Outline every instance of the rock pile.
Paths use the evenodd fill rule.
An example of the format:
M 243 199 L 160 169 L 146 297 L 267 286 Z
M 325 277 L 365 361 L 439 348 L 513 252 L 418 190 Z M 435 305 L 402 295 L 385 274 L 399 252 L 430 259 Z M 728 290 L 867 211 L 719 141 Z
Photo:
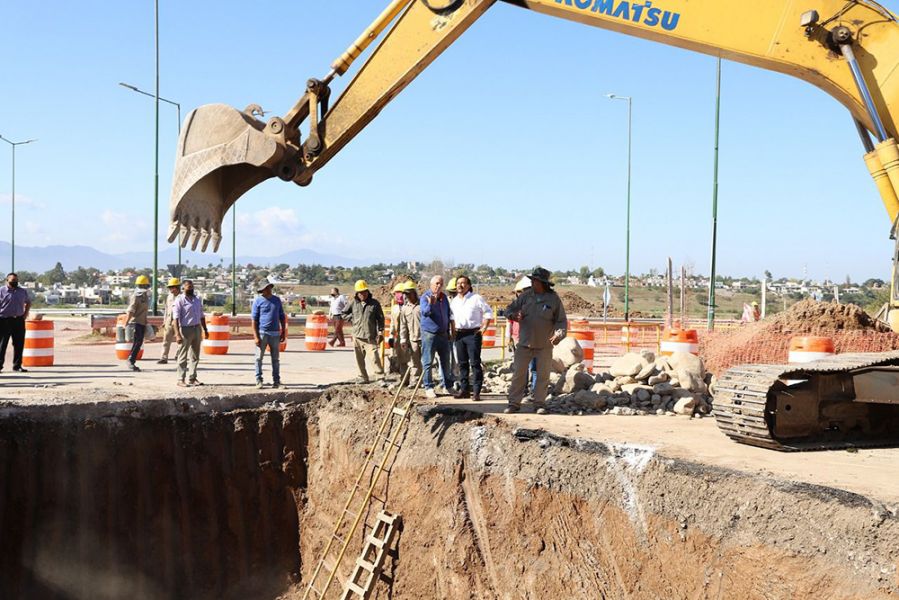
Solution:
M 628 353 L 614 361 L 608 371 L 592 375 L 586 372 L 581 362 L 582 355 L 578 346 L 576 350 L 564 341 L 554 349 L 547 409 L 550 413 L 574 415 L 593 414 L 637 415 L 686 415 L 700 417 L 710 413 L 712 400 L 710 390 L 714 385 L 714 377 L 705 371 L 702 359 L 689 353 L 678 352 L 669 357 L 659 356 L 648 350 L 637 353 Z M 512 375 L 511 365 L 504 364 L 485 372 L 485 391 L 492 393 L 508 393 Z

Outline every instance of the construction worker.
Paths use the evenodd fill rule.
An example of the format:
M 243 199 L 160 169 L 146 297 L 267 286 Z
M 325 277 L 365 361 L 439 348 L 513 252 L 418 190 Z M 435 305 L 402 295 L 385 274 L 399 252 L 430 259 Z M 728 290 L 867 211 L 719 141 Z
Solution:
M 421 309 L 416 284 L 408 280 L 404 285 L 403 289 L 405 300 L 400 313 L 399 322 L 399 342 L 404 351 L 404 355 L 406 362 L 400 365 L 400 372 L 405 373 L 407 367 L 411 365 L 411 370 L 407 384 L 411 387 L 416 386 L 422 372 L 421 317 Z
M 253 323 L 253 333 L 256 346 L 255 363 L 256 387 L 261 389 L 263 385 L 262 365 L 266 347 L 268 347 L 270 352 L 272 367 L 273 388 L 278 388 L 281 384 L 280 380 L 279 345 L 285 341 L 287 332 L 286 323 L 286 317 L 280 298 L 272 293 L 274 283 L 264 282 L 256 291 L 261 295 L 256 298 L 252 306 L 251 315 Z
M 443 291 L 444 281 L 442 276 L 433 276 L 430 282 L 430 289 L 423 294 L 420 301 L 422 346 L 422 362 L 424 369 L 424 385 L 426 398 L 436 398 L 438 392 L 445 393 L 452 389 L 454 379 L 450 364 L 451 346 L 450 341 L 453 337 L 454 327 L 451 317 L 449 299 Z M 435 354 L 439 359 L 443 389 L 435 390 L 432 374 L 432 364 Z
M 176 356 L 178 363 L 178 381 L 177 385 L 181 387 L 203 385 L 197 379 L 197 369 L 203 337 L 209 337 L 203 310 L 202 299 L 195 295 L 194 286 L 192 280 L 184 280 L 183 285 L 183 293 L 176 298 L 173 304 L 173 322 L 175 330 L 175 340 L 179 346 Z
M 457 399 L 471 398 L 475 401 L 480 401 L 480 394 L 483 382 L 483 368 L 481 357 L 483 337 L 493 320 L 493 311 L 482 296 L 473 292 L 469 276 L 461 275 L 456 278 L 458 293 L 450 302 L 452 316 L 455 326 L 454 348 L 460 371 L 459 381 L 460 385 Z M 470 370 L 473 376 L 469 382 Z
M 354 299 L 344 310 L 342 314 L 343 318 L 351 321 L 353 328 L 354 351 L 360 375 L 358 383 L 369 383 L 370 379 L 366 367 L 366 359 L 373 364 L 376 376 L 383 379 L 385 375 L 378 346 L 383 340 L 384 323 L 385 319 L 381 305 L 372 295 L 366 282 L 360 279 L 354 284 Z
M 173 277 L 168 280 L 168 286 L 169 294 L 166 299 L 164 314 L 162 338 L 162 351 L 160 359 L 156 362 L 159 364 L 167 364 L 170 347 L 175 338 L 175 333 L 172 316 L 174 301 L 180 293 L 180 281 L 178 277 Z
M 538 268 L 528 277 L 531 282 L 531 289 L 523 292 L 505 310 L 506 318 L 519 323 L 519 340 L 513 362 L 513 375 L 508 397 L 508 406 L 503 412 L 514 413 L 519 411 L 527 388 L 528 378 L 528 366 L 533 358 L 537 358 L 537 381 L 532 396 L 532 400 L 538 414 L 546 414 L 545 403 L 553 346 L 559 343 L 566 336 L 567 318 L 561 300 L 552 288 L 554 284 L 550 280 L 550 272 L 543 268 Z
M 345 295 L 340 294 L 337 287 L 332 287 L 330 295 L 329 317 L 334 328 L 333 336 L 329 340 L 329 345 L 334 346 L 336 344 L 342 347 L 346 345 L 343 330 L 344 322 L 342 314 L 347 305 L 348 300 Z
M 139 353 L 142 347 L 146 330 L 149 304 L 148 291 L 150 287 L 150 279 L 145 275 L 139 275 L 135 281 L 136 288 L 132 295 L 126 311 L 128 319 L 127 325 L 133 327 L 133 341 L 131 351 L 128 358 L 128 367 L 133 371 L 140 371 L 136 364 Z
M 394 296 L 390 312 L 390 325 L 385 334 L 387 337 L 388 346 L 391 350 L 392 354 L 389 365 L 386 369 L 389 372 L 398 372 L 401 376 L 404 371 L 400 365 L 404 365 L 408 362 L 404 351 L 399 341 L 399 322 L 401 310 L 405 302 L 404 292 L 405 282 L 399 282 L 394 286 L 393 291 Z
M 22 372 L 28 372 L 22 366 L 22 362 L 26 329 L 25 322 L 27 321 L 31 304 L 28 293 L 25 289 L 19 287 L 18 277 L 16 273 L 8 273 L 6 280 L 6 285 L 0 288 L 0 371 L 2 369 L 9 340 L 12 339 L 13 347 L 13 371 Z
M 752 310 L 752 316 L 754 321 L 757 322 L 761 320 L 761 313 L 759 303 L 755 301 L 751 302 Z

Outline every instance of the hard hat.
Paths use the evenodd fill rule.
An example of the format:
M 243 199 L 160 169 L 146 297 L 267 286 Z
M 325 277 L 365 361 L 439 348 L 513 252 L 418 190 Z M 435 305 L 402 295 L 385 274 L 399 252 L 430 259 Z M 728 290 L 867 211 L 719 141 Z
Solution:
M 403 282 L 399 282 L 394 286 L 393 291 L 395 293 L 402 293 L 405 287 L 405 283 Z
M 361 279 L 356 281 L 354 287 L 354 291 L 358 293 L 359 292 L 366 291 L 370 290 L 365 280 Z
M 754 301 L 750 304 L 753 306 L 757 306 L 760 304 L 756 301 Z
M 457 279 L 458 278 L 454 277 L 449 280 L 449 281 L 446 287 L 447 291 L 455 291 L 457 288 Z
M 417 287 L 415 283 L 411 280 L 406 282 L 403 286 L 403 292 L 417 291 Z
M 180 279 L 176 277 L 171 277 L 168 281 L 167 287 L 180 287 L 181 283 L 180 284 Z
M 150 279 L 145 275 L 140 275 L 136 278 L 135 283 L 135 285 L 150 285 Z
M 517 282 L 515 286 L 514 291 L 522 291 L 526 289 L 531 287 L 531 282 L 528 277 L 524 276 Z

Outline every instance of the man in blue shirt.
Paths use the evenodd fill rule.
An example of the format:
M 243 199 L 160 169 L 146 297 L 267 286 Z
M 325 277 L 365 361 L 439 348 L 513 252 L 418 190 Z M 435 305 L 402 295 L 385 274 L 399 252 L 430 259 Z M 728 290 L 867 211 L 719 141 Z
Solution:
M 8 273 L 5 286 L 0 287 L 0 370 L 2 370 L 8 343 L 12 338 L 13 346 L 13 371 L 27 372 L 22 366 L 22 362 L 25 334 L 25 322 L 28 318 L 31 302 L 27 291 L 19 286 L 17 273 Z
M 263 388 L 262 364 L 266 346 L 270 349 L 272 366 L 273 388 L 280 388 L 279 353 L 279 344 L 285 340 L 286 332 L 286 318 L 280 298 L 272 293 L 273 284 L 265 283 L 257 290 L 261 295 L 256 298 L 252 307 L 253 332 L 256 345 L 255 362 L 256 388 Z
M 448 297 L 443 292 L 444 281 L 442 276 L 433 276 L 430 282 L 430 289 L 424 293 L 420 301 L 421 313 L 422 361 L 424 369 L 424 379 L 425 395 L 429 398 L 436 398 L 431 370 L 432 363 L 435 353 L 439 359 L 442 377 L 442 383 L 445 390 L 452 390 L 453 378 L 450 363 L 450 339 L 454 332 Z

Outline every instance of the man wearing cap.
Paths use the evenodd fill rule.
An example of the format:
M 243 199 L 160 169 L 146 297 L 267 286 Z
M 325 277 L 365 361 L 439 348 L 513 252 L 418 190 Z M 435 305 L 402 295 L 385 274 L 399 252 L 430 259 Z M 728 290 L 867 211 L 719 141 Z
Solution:
M 393 289 L 393 301 L 391 305 L 390 316 L 390 326 L 385 328 L 385 335 L 387 336 L 388 346 L 392 351 L 391 363 L 385 366 L 387 372 L 393 372 L 394 368 L 402 376 L 404 370 L 400 365 L 404 365 L 408 362 L 404 350 L 399 342 L 399 322 L 401 310 L 405 302 L 404 289 L 406 281 L 403 281 L 396 284 Z
M 161 358 L 156 362 L 159 364 L 167 364 L 171 345 L 175 338 L 175 334 L 172 315 L 173 311 L 174 302 L 180 292 L 180 280 L 176 277 L 171 277 L 168 282 L 168 286 L 169 294 L 166 299 L 164 314 L 162 338 L 162 349 Z
M 370 383 L 365 361 L 369 360 L 374 367 L 375 374 L 380 378 L 384 379 L 384 371 L 378 345 L 382 341 L 385 322 L 384 315 L 381 305 L 372 295 L 366 282 L 360 279 L 354 285 L 354 298 L 344 310 L 342 314 L 343 318 L 351 321 L 353 328 L 354 351 L 360 375 L 359 383 Z
M 128 358 L 128 364 L 131 371 L 141 371 L 135 364 L 142 347 L 146 330 L 149 304 L 148 291 L 150 287 L 150 279 L 145 275 L 140 275 L 135 280 L 136 287 L 126 310 L 128 320 L 126 325 L 133 326 L 133 339 L 132 348 Z
M 545 404 L 553 346 L 559 343 L 566 335 L 567 319 L 560 297 L 553 290 L 549 270 L 538 268 L 528 277 L 531 281 L 531 289 L 524 292 L 505 309 L 505 316 L 512 321 L 517 321 L 519 325 L 519 339 L 513 361 L 513 375 L 508 397 L 508 406 L 504 412 L 509 413 L 518 412 L 526 392 L 528 380 L 528 366 L 533 358 L 537 358 L 537 379 L 532 398 L 538 414 L 546 413 Z
M 13 345 L 13 371 L 26 372 L 22 365 L 26 325 L 31 304 L 28 293 L 25 289 L 19 287 L 18 275 L 14 273 L 9 273 L 6 278 L 6 285 L 0 288 L 0 370 L 2 370 L 8 344 L 11 338 Z
M 403 290 L 405 297 L 405 301 L 402 307 L 399 320 L 399 342 L 404 351 L 405 363 L 400 365 L 400 373 L 405 373 L 407 366 L 411 365 L 411 372 L 407 383 L 410 387 L 414 387 L 422 373 L 421 318 L 421 309 L 415 282 L 407 281 L 404 286 Z
M 442 276 L 433 276 L 430 281 L 430 288 L 420 299 L 422 347 L 422 363 L 424 370 L 424 381 L 425 395 L 429 398 L 436 398 L 437 394 L 434 388 L 431 366 L 435 353 L 439 359 L 443 386 L 447 391 L 453 388 L 453 376 L 450 363 L 450 340 L 454 334 L 449 303 L 449 299 L 443 291 L 444 281 Z
M 281 386 L 279 364 L 279 344 L 285 341 L 286 335 L 286 317 L 280 298 L 272 293 L 273 283 L 263 282 L 256 291 L 260 294 L 254 301 L 251 311 L 251 316 L 253 323 L 253 333 L 256 346 L 255 355 L 255 365 L 256 387 L 261 389 L 263 385 L 262 365 L 266 347 L 269 348 L 272 366 L 272 387 L 277 388 Z
M 336 344 L 342 347 L 346 346 L 343 330 L 344 322 L 342 314 L 346 307 L 348 302 L 346 296 L 340 294 L 337 287 L 332 287 L 330 296 L 329 318 L 334 328 L 334 331 L 328 343 L 332 347 Z
M 175 341 L 179 346 L 176 356 L 178 363 L 177 373 L 178 377 L 178 386 L 195 386 L 202 385 L 197 379 L 197 370 L 202 342 L 203 338 L 208 336 L 202 301 L 195 293 L 193 282 L 186 279 L 183 283 L 183 293 L 178 296 L 173 303 L 173 322 L 175 329 Z
M 481 355 L 483 336 L 493 319 L 492 309 L 480 295 L 473 292 L 469 276 L 461 275 L 456 278 L 458 291 L 456 297 L 451 299 L 450 306 L 455 328 L 455 352 L 460 371 L 460 389 L 456 397 L 461 399 L 473 397 L 473 401 L 479 401 L 483 378 L 483 370 Z M 473 370 L 473 376 L 469 382 L 469 372 Z

